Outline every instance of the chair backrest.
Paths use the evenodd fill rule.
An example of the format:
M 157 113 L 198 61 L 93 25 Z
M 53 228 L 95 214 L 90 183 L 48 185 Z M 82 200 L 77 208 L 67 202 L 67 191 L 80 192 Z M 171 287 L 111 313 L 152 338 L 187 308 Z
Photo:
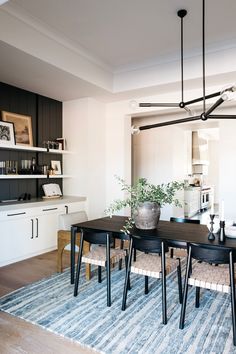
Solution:
M 91 244 L 93 244 L 106 245 L 107 241 L 107 233 L 105 232 L 101 232 L 97 231 L 95 232 L 91 232 L 84 230 L 83 234 L 84 238 L 84 241 L 86 241 L 90 243 Z M 110 233 L 110 245 L 114 244 L 113 243 L 112 233 L 111 235 Z
M 229 254 L 231 250 L 230 248 L 216 247 L 218 246 L 210 245 L 201 245 L 193 243 L 189 243 L 189 247 L 191 247 L 191 257 L 200 261 L 216 264 L 229 264 Z M 236 262 L 236 253 L 234 250 L 233 253 L 233 262 Z
M 133 246 L 134 246 L 136 250 L 138 250 L 142 252 L 151 253 L 161 253 L 161 240 L 159 239 L 150 239 L 143 237 L 132 235 L 133 242 Z M 168 252 L 168 247 L 165 243 L 164 248 L 165 252 Z
M 186 223 L 199 224 L 200 224 L 200 220 L 196 220 L 183 218 L 175 217 L 171 217 L 170 220 L 170 222 Z M 172 240 L 174 241 L 168 241 L 168 246 L 178 248 L 187 248 L 187 243 L 182 241 L 178 241 Z
M 171 217 L 170 220 L 172 222 L 187 223 L 200 224 L 200 220 L 190 219 L 175 217 Z
M 89 220 L 85 211 L 79 211 L 77 212 L 76 212 L 65 214 L 59 216 L 59 229 L 64 230 L 68 230 L 68 232 L 71 228 L 71 225 L 77 223 Z

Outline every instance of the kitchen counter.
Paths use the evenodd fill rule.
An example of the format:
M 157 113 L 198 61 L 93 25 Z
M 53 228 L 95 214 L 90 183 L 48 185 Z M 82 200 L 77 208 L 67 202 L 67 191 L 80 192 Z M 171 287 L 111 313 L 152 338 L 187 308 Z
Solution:
M 80 202 L 86 201 L 86 197 L 78 196 L 62 196 L 62 197 L 54 199 L 52 199 L 32 198 L 31 200 L 22 201 L 18 201 L 0 202 L 0 212 L 4 211 L 15 210 L 23 209 L 28 208 L 39 206 L 48 205 L 46 206 L 53 205 L 69 203 Z

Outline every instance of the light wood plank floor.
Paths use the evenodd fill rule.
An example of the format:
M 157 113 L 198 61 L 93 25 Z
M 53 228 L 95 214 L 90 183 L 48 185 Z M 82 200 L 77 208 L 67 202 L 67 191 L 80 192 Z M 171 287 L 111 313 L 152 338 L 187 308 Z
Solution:
M 3 354 L 23 353 L 36 354 L 57 354 L 72 353 L 87 354 L 94 353 L 94 351 L 84 348 L 79 345 L 52 333 L 40 328 L 39 326 L 33 325 L 25 321 L 0 311 L 0 353 Z M 0 268 L 0 296 L 1 296 L 28 284 L 49 276 L 56 272 L 56 251 L 54 251 L 3 267 Z M 64 266 L 69 266 L 69 255 L 64 254 L 63 261 Z

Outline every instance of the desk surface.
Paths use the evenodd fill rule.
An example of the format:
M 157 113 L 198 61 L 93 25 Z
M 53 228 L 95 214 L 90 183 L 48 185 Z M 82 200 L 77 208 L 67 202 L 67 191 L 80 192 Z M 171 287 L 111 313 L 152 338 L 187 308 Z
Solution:
M 236 249 L 236 239 L 226 238 L 225 244 L 221 244 L 218 242 L 218 238 L 217 234 L 214 241 L 208 241 L 208 235 L 209 231 L 206 225 L 185 223 L 181 223 L 166 221 L 159 221 L 157 229 L 153 230 L 142 230 L 134 228 L 131 232 L 133 234 L 141 237 L 144 236 L 151 239 L 157 237 L 164 240 L 175 240 L 187 242 L 193 242 L 201 244 L 214 245 L 222 247 L 231 248 Z M 78 223 L 71 226 L 78 229 L 111 232 L 116 233 L 122 235 L 122 229 L 124 224 L 128 217 L 120 216 L 113 216 L 112 218 L 108 217 Z

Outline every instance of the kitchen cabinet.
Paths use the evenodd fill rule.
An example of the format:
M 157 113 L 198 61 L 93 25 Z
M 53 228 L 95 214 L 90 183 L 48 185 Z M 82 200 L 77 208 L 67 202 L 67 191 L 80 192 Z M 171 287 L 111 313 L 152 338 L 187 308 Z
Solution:
M 200 194 L 201 190 L 200 187 L 190 187 L 184 190 L 184 216 L 187 217 L 191 217 L 198 213 L 200 210 Z
M 74 202 L 72 196 L 58 201 L 43 202 L 39 202 L 40 206 L 37 206 L 37 203 L 27 203 L 26 205 L 22 204 L 21 208 L 9 207 L 0 208 L 1 245 L 0 248 L 0 266 L 2 266 L 22 260 L 43 253 L 53 250 L 57 248 L 57 232 L 59 229 L 59 215 L 71 212 L 83 210 L 85 209 L 85 198 L 74 197 Z

